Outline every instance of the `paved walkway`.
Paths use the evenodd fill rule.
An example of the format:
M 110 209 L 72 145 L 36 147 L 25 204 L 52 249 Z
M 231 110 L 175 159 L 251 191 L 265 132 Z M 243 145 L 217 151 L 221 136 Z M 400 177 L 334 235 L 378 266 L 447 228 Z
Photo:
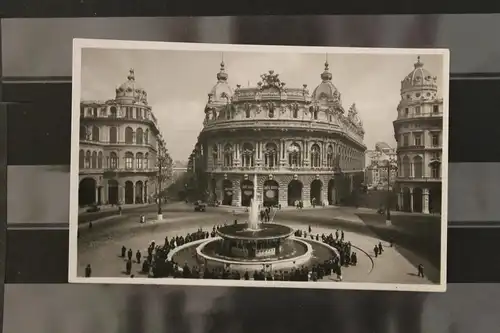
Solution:
M 133 249 L 135 258 L 135 251 L 139 250 L 144 253 L 147 246 L 152 240 L 163 243 L 165 236 L 173 237 L 195 231 L 202 226 L 206 230 L 210 230 L 213 225 L 230 221 L 234 218 L 232 214 L 222 209 L 214 209 L 205 213 L 196 213 L 192 211 L 190 206 L 189 212 L 165 212 L 165 219 L 162 221 L 139 224 L 136 217 L 130 216 L 124 216 L 115 224 L 109 227 L 105 223 L 102 228 L 93 228 L 82 233 L 78 247 L 79 258 L 78 273 L 83 275 L 86 264 L 91 263 L 94 277 L 112 277 L 124 276 L 125 261 L 118 256 L 122 245 Z M 353 245 L 360 248 L 357 252 L 360 263 L 357 267 L 349 267 L 343 271 L 344 281 L 349 282 L 408 283 L 428 284 L 430 280 L 416 277 L 416 267 L 395 248 L 391 248 L 385 243 L 383 255 L 377 258 L 373 258 L 373 247 L 380 241 L 368 228 L 362 233 L 344 230 L 346 240 L 351 241 Z M 341 218 L 361 226 L 364 222 L 348 210 L 341 208 L 326 209 L 321 208 L 296 211 L 279 211 L 275 221 L 306 230 L 310 224 L 313 229 L 313 233 L 332 233 L 338 227 L 335 223 L 332 214 L 336 220 Z M 426 268 L 426 274 L 439 275 L 438 271 L 423 258 L 417 258 Z M 327 221 L 321 225 L 309 222 L 313 218 Z M 133 272 L 137 273 L 140 269 L 140 264 L 134 264 Z M 156 212 L 147 214 L 150 219 L 154 219 Z M 374 267 L 370 266 L 373 259 Z

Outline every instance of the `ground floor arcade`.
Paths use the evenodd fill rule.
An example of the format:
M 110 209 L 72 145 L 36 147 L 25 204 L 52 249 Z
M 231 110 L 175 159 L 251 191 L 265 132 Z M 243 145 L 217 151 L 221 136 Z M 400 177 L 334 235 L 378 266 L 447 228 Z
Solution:
M 95 204 L 101 205 L 106 204 L 139 204 L 151 202 L 152 196 L 155 192 L 154 186 L 151 186 L 147 177 L 136 176 L 113 179 L 103 179 L 102 177 L 88 176 L 80 176 L 79 185 L 79 207 Z
M 434 183 L 397 183 L 398 193 L 397 191 L 398 199 L 398 206 L 401 211 L 429 214 L 440 214 L 441 212 L 442 193 L 441 186 L 441 182 Z
M 213 174 L 209 186 L 210 196 L 224 205 L 241 206 L 249 206 L 251 198 L 256 194 L 257 199 L 266 206 L 293 206 L 300 201 L 307 207 L 313 204 L 320 205 L 337 205 L 347 201 L 347 199 L 363 179 L 363 173 L 354 173 L 330 174 L 279 174 L 275 175 L 257 174 L 257 184 L 254 184 L 254 175 L 228 174 Z

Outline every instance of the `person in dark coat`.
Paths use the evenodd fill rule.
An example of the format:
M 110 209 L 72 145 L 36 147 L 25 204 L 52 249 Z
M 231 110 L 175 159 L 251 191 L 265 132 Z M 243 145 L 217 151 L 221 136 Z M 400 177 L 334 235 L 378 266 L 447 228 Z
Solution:
M 121 257 L 122 257 L 124 258 L 126 254 L 126 250 L 127 250 L 125 246 L 122 246 L 121 251 Z
M 92 271 L 91 266 L 92 265 L 88 264 L 85 269 L 85 277 L 87 278 L 91 277 L 91 275 Z
M 129 249 L 127 253 L 128 260 L 132 260 L 133 253 L 132 249 Z
M 421 264 L 419 264 L 418 267 L 418 277 L 424 278 L 425 277 L 424 274 L 424 266 Z
M 141 258 L 142 256 L 140 251 L 138 250 L 137 249 L 136 256 L 137 263 L 141 263 Z
M 126 274 L 129 275 L 131 274 L 132 264 L 132 263 L 131 259 L 129 259 L 126 264 Z

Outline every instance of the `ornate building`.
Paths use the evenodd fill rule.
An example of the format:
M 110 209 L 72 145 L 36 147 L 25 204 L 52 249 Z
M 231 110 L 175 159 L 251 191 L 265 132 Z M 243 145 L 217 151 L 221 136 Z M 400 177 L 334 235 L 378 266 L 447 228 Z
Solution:
M 401 210 L 412 212 L 441 213 L 441 167 L 443 116 L 443 100 L 438 95 L 437 77 L 425 69 L 419 57 L 414 66 L 414 70 L 405 77 L 401 83 L 401 100 L 398 106 L 398 117 L 393 123 L 397 143 L 398 175 L 397 179 L 398 191 L 398 204 Z
M 366 158 L 365 184 L 369 186 L 378 186 L 384 189 L 387 189 L 388 181 L 392 184 L 395 182 L 397 174 L 397 167 L 391 168 L 390 171 L 390 176 L 388 179 L 388 172 L 387 163 L 395 163 L 397 156 L 396 150 L 384 142 L 376 142 L 374 150 L 367 150 L 365 154 Z
M 228 83 L 228 74 L 222 61 L 217 82 L 209 94 L 205 110 L 204 127 L 199 136 L 195 150 L 198 155 L 196 169 L 200 168 L 206 182 L 207 192 L 212 199 L 218 199 L 223 205 L 248 206 L 256 188 L 258 200 L 265 205 L 292 205 L 300 200 L 307 206 L 314 200 L 317 204 L 338 204 L 346 201 L 354 188 L 364 181 L 364 130 L 354 104 L 346 112 L 342 106 L 340 93 L 333 84 L 328 62 L 321 76 L 321 81 L 311 94 L 306 84 L 299 88 L 288 87 L 280 79 L 278 74 L 271 70 L 261 76 L 256 87 L 242 87 L 238 84 L 234 90 Z M 252 184 L 256 173 L 258 184 Z
M 131 69 L 126 81 L 116 89 L 116 98 L 105 102 L 93 101 L 82 101 L 80 109 L 80 139 L 79 162 L 79 206 L 94 204 L 115 204 L 120 203 L 131 204 L 148 202 L 157 189 L 158 169 L 158 156 L 165 156 L 166 164 L 162 173 L 169 172 L 169 158 L 163 138 L 160 133 L 157 121 L 147 101 L 147 93 L 135 80 L 134 70 Z

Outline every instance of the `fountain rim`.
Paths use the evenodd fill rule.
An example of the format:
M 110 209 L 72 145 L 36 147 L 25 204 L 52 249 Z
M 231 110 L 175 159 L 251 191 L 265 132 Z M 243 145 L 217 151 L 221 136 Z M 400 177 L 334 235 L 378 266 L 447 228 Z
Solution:
M 282 233 L 278 235 L 266 236 L 258 237 L 233 235 L 225 233 L 220 231 L 220 229 L 216 230 L 217 235 L 223 239 L 235 240 L 248 241 L 254 241 L 271 240 L 288 238 L 294 235 L 295 230 L 287 225 L 275 223 L 265 223 L 265 225 L 276 226 L 282 228 L 286 228 L 289 230 L 285 233 Z M 221 229 L 231 227 L 234 225 L 229 225 L 227 226 L 221 227 Z M 243 223 L 248 226 L 248 223 Z M 237 225 L 244 225 L 242 223 Z

